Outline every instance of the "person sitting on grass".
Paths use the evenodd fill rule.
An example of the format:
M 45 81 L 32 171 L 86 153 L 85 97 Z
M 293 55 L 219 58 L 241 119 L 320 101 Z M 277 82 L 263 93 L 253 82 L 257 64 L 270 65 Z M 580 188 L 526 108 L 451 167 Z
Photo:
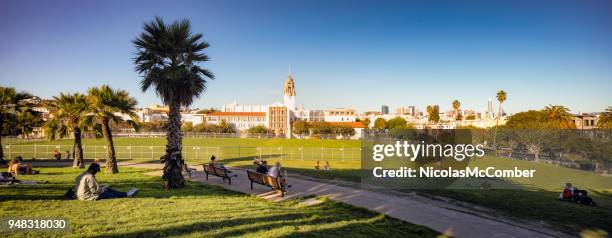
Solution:
M 61 160 L 61 152 L 59 152 L 56 148 L 53 153 L 53 158 L 59 160 Z
M 286 177 L 286 172 L 283 170 L 282 170 L 280 162 L 277 161 L 274 166 L 271 167 L 268 171 L 267 175 L 272 177 L 275 178 L 279 179 L 279 181 L 281 185 L 281 187 L 285 188 L 286 187 L 291 187 L 291 185 L 287 185 L 285 177 Z
M 574 188 L 572 184 L 567 182 L 564 188 L 559 196 L 560 199 L 565 200 L 573 200 Z
M 325 161 L 324 170 L 325 171 L 329 171 L 330 169 L 330 165 L 328 161 Z
M 263 160 L 265 161 L 261 161 L 261 162 L 257 167 L 256 172 L 263 174 L 266 174 L 268 171 L 267 161 Z
M 39 171 L 33 170 L 31 165 L 24 162 L 21 156 L 16 156 L 10 163 L 9 161 L 8 172 L 14 175 L 21 174 L 21 175 L 28 174 L 35 174 L 39 173 Z
M 320 169 L 320 162 L 321 161 L 317 160 L 314 167 L 317 171 L 318 170 Z
M 107 186 L 100 186 L 97 182 L 95 175 L 100 171 L 100 165 L 96 163 L 92 163 L 85 172 L 80 175 L 76 178 L 76 198 L 79 200 L 90 201 L 104 199 L 120 198 L 127 197 L 131 197 L 135 195 L 139 190 L 135 188 L 131 188 L 128 192 L 123 192 L 117 191 L 112 189 Z

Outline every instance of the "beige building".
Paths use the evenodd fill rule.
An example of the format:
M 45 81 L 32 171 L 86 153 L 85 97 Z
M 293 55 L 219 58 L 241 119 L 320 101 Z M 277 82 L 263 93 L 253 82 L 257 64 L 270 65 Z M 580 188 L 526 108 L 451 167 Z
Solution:
M 578 115 L 574 115 L 574 122 L 577 130 L 578 129 L 593 129 L 597 128 L 597 124 L 598 116 L 585 113 Z
M 343 108 L 335 108 L 333 109 L 325 110 L 324 115 L 324 121 L 331 122 L 353 122 L 355 121 L 357 116 L 356 111 L 355 109 Z
M 266 112 L 213 112 L 206 115 L 205 118 L 206 123 L 211 124 L 218 124 L 222 120 L 224 120 L 230 124 L 234 126 L 234 128 L 240 131 L 243 131 L 253 127 L 261 125 L 266 126 Z
M 289 112 L 286 106 L 282 106 L 277 104 L 278 105 L 270 105 L 268 108 L 267 118 L 268 122 L 268 128 L 273 131 L 277 135 L 285 135 L 290 136 L 289 132 L 290 128 Z

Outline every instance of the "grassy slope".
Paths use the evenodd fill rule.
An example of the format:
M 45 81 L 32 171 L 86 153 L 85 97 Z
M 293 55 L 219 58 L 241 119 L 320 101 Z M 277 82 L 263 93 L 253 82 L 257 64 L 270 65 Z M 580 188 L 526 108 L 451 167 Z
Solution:
M 450 197 L 456 199 L 475 203 L 507 212 L 516 216 L 539 219 L 547 221 L 569 231 L 579 231 L 586 228 L 599 228 L 611 231 L 612 209 L 612 177 L 603 177 L 590 172 L 522 161 L 517 161 L 498 158 L 487 157 L 479 160 L 472 160 L 471 163 L 480 167 L 493 166 L 500 168 L 525 167 L 536 167 L 538 175 L 531 180 L 519 179 L 509 181 L 526 187 L 521 190 L 446 190 L 424 191 L 428 193 Z M 324 179 L 337 179 L 355 182 L 360 182 L 360 160 L 355 158 L 342 161 L 336 157 L 332 158 L 328 156 L 333 171 L 318 171 L 313 169 L 316 159 L 295 157 L 295 153 L 289 160 L 285 154 L 284 160 L 277 156 L 263 156 L 271 162 L 280 160 L 287 169 L 291 172 Z M 292 148 L 302 147 L 306 148 L 333 147 L 357 148 L 361 141 L 331 140 L 240 139 L 212 139 L 186 138 L 185 142 L 186 146 L 241 146 L 245 147 L 268 146 L 284 146 L 286 154 Z M 565 182 L 572 182 L 576 187 L 590 189 L 590 194 L 600 206 L 594 208 L 582 205 L 560 202 L 555 200 Z M 257 151 L 247 151 L 240 155 L 229 153 L 220 160 L 227 165 L 232 166 L 251 167 L 253 157 L 257 155 Z M 145 144 L 164 145 L 164 140 L 160 138 L 147 139 L 122 138 L 117 140 L 117 145 L 136 144 Z M 187 157 L 188 162 L 195 164 L 204 163 L 204 159 L 197 160 Z M 103 140 L 86 140 L 85 144 L 103 144 Z M 72 141 L 61 141 L 68 144 Z
M 142 190 L 136 198 L 117 199 L 88 202 L 62 199 L 62 195 L 73 183 L 73 179 L 81 171 L 69 168 L 42 168 L 42 175 L 22 176 L 23 180 L 46 180 L 51 183 L 32 186 L 21 185 L 0 188 L 0 214 L 4 217 L 60 217 L 68 219 L 72 230 L 70 234 L 60 233 L 12 233 L 0 232 L 0 237 L 12 236 L 17 237 L 63 236 L 78 237 L 115 237 L 126 236 L 163 237 L 167 236 L 210 237 L 242 236 L 255 237 L 302 236 L 316 237 L 320 236 L 343 237 L 365 236 L 382 237 L 436 237 L 438 233 L 427 228 L 407 223 L 362 209 L 327 200 L 317 205 L 305 206 L 296 201 L 276 203 L 214 187 L 191 183 L 184 189 L 167 192 L 160 188 L 160 178 L 142 175 L 143 170 L 123 168 L 122 173 L 114 175 L 99 174 L 100 183 L 111 184 L 118 190 L 125 190 L 134 185 Z

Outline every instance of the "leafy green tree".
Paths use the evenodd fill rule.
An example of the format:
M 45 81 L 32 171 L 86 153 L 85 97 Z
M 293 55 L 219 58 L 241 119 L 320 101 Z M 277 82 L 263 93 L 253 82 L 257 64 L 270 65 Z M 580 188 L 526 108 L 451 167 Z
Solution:
M 247 133 L 252 134 L 266 134 L 270 133 L 270 130 L 266 127 L 263 125 L 259 125 L 252 127 L 248 129 L 247 128 Z
M 332 133 L 333 131 L 332 125 L 330 123 L 323 121 L 318 121 L 310 123 L 310 126 L 312 134 L 317 135 L 326 135 Z
M 597 127 L 601 128 L 605 128 L 609 129 L 612 128 L 612 106 L 609 106 L 605 111 L 605 112 L 600 113 L 599 118 L 597 123 Z
M 184 132 L 190 132 L 194 130 L 194 127 L 192 122 L 186 122 L 182 124 L 181 129 Z
M 546 120 L 546 115 L 542 111 L 534 110 L 529 110 L 529 111 L 517 113 L 509 117 L 505 125 L 510 128 L 528 128 L 541 127 Z
M 139 122 L 138 124 L 139 128 L 143 131 L 156 132 L 164 130 L 166 126 L 167 122 L 165 121 L 152 121 L 148 122 Z
M 144 24 L 144 31 L 132 42 L 137 49 L 134 61 L 137 72 L 143 76 L 141 82 L 141 88 L 144 92 L 153 87 L 165 106 L 169 107 L 168 117 L 166 154 L 160 158 L 165 164 L 163 171 L 164 188 L 184 188 L 184 178 L 182 174 L 184 163 L 182 152 L 181 116 L 180 111 L 181 106 L 187 107 L 206 90 L 207 79 L 214 79 L 214 75 L 208 70 L 199 66 L 198 63 L 209 61 L 209 57 L 203 51 L 209 47 L 208 43 L 202 40 L 202 34 L 192 34 L 190 22 L 186 19 L 169 24 L 165 23 L 159 16 L 153 21 Z
M 371 122 L 370 118 L 367 118 L 367 117 L 359 121 L 360 122 L 364 125 L 365 129 L 369 129 Z
M 428 105 L 426 109 L 429 117 L 428 118 L 429 121 L 437 122 L 436 123 L 440 121 L 439 111 L 439 107 L 430 105 Z
M 235 133 L 236 131 L 233 125 L 229 123 L 224 119 L 221 119 L 218 125 L 221 130 L 220 133 Z
M 354 136 L 356 132 L 354 128 L 350 126 L 346 125 L 336 125 L 332 127 L 332 133 L 335 134 L 340 135 L 345 138 L 349 137 Z
M 73 163 L 73 167 L 78 168 L 84 168 L 82 141 L 82 132 L 86 126 L 84 120 L 87 113 L 88 104 L 85 95 L 79 93 L 69 94 L 60 93 L 60 95 L 53 98 L 53 100 L 49 102 L 48 107 L 50 110 L 50 119 L 46 121 L 44 127 L 50 140 L 67 137 L 69 133 L 73 133 L 74 141 L 72 153 L 74 159 Z
M 294 122 L 293 121 L 292 132 L 292 133 L 301 136 L 306 135 L 310 133 L 310 124 L 306 121 L 302 120 L 298 120 Z
M 388 128 L 388 124 L 386 120 L 383 118 L 377 118 L 374 123 L 374 125 L 373 127 L 375 130 L 382 131 Z
M 387 121 L 387 128 L 390 130 L 396 128 L 402 128 L 406 127 L 407 123 L 407 121 L 403 118 L 399 117 L 395 117 Z
M 84 119 L 85 123 L 91 127 L 100 126 L 104 138 L 106 142 L 107 155 L 105 171 L 112 174 L 119 172 L 117 162 L 115 149 L 112 134 L 111 123 L 117 124 L 124 121 L 131 125 L 137 129 L 137 116 L 135 112 L 137 102 L 135 98 L 129 96 L 128 92 L 124 90 L 117 90 L 113 89 L 107 85 L 89 88 L 87 98 L 87 114 Z M 127 115 L 130 119 L 124 120 L 121 115 Z
M 4 87 L 0 86 L 0 129 L 4 128 L 4 126 L 6 119 L 9 115 L 14 115 L 19 108 L 26 106 L 25 99 L 28 99 L 32 97 L 30 94 L 26 93 L 18 92 L 12 87 Z M 1 138 L 1 132 L 0 135 L 0 165 L 5 163 L 2 143 Z

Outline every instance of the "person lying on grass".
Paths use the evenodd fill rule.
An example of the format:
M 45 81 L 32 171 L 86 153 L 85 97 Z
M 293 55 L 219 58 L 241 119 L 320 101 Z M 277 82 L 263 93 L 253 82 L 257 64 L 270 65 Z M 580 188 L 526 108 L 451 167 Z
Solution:
M 96 163 L 92 163 L 85 172 L 80 175 L 76 177 L 76 198 L 79 200 L 86 200 L 90 201 L 94 200 L 105 199 L 119 198 L 128 197 L 134 196 L 139 190 L 135 188 L 131 188 L 128 192 L 121 192 L 107 187 L 109 186 L 100 186 L 97 182 L 95 175 L 100 171 L 100 165 Z

